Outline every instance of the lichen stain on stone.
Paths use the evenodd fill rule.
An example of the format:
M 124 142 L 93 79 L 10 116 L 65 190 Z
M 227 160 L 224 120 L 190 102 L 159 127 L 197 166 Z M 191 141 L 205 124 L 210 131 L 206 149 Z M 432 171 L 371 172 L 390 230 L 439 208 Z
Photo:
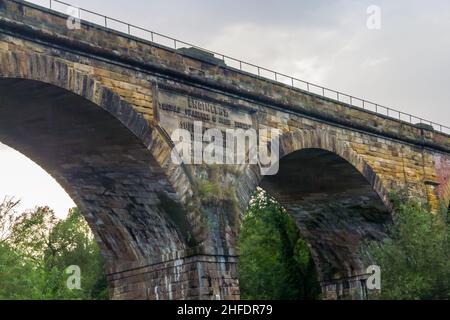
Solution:
M 438 178 L 439 184 L 438 190 L 439 196 L 448 199 L 450 196 L 450 156 L 442 154 L 437 154 L 434 156 L 436 173 Z

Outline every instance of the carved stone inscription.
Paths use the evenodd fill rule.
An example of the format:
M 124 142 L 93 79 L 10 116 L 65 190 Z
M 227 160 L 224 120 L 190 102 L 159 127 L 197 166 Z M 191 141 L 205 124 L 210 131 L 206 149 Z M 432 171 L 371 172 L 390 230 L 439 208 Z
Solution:
M 212 102 L 207 101 L 184 95 L 163 90 L 158 90 L 158 96 L 157 105 L 159 124 L 170 134 L 176 129 L 186 129 L 193 133 L 194 121 L 202 121 L 203 131 L 212 128 L 218 129 L 224 132 L 227 129 L 242 129 L 247 130 L 253 126 L 253 122 L 251 114 L 247 111 Z

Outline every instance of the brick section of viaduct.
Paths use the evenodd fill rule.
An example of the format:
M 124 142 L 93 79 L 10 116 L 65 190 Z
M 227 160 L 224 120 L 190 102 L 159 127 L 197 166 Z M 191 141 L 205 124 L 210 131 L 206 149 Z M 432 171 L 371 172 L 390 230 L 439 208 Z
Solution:
M 157 117 L 158 95 L 163 90 L 244 111 L 252 115 L 255 128 L 273 127 L 282 130 L 282 155 L 286 156 L 300 150 L 319 149 L 330 152 L 347 161 L 364 177 L 385 206 L 389 207 L 388 192 L 401 188 L 408 188 L 410 195 L 421 199 L 436 209 L 442 199 L 448 205 L 450 194 L 450 137 L 339 103 L 279 84 L 188 57 L 166 48 L 122 35 L 100 27 L 84 23 L 81 30 L 68 30 L 64 16 L 15 1 L 0 0 L 0 77 L 5 78 L 20 78 L 40 81 L 64 88 L 99 105 L 106 95 L 110 95 L 111 108 L 118 104 L 127 104 L 147 122 L 148 127 L 153 133 L 148 141 L 143 141 L 164 173 L 186 212 L 187 228 L 192 239 L 180 245 L 179 250 L 154 257 L 143 257 L 135 261 L 121 262 L 111 261 L 109 278 L 113 298 L 165 299 L 170 298 L 220 298 L 233 299 L 239 297 L 236 266 L 237 257 L 236 243 L 239 215 L 230 215 L 227 210 L 236 202 L 240 213 L 244 211 L 252 194 L 262 179 L 255 167 L 237 167 L 220 173 L 226 178 L 219 181 L 221 188 L 233 191 L 228 196 L 202 199 L 199 195 L 199 180 L 214 179 L 211 170 L 186 167 L 176 167 L 170 164 L 170 144 Z M 316 240 L 315 236 L 309 239 L 318 264 L 333 251 L 337 255 L 345 249 L 331 245 L 336 242 L 348 247 L 351 238 L 351 247 L 356 247 L 360 240 L 373 233 L 371 227 L 361 229 L 350 220 L 345 229 L 333 228 L 333 217 L 324 213 L 321 217 L 324 222 L 312 235 L 325 231 L 329 238 Z M 349 264 L 344 267 L 338 260 L 335 266 L 340 268 L 336 274 L 347 278 L 363 271 L 359 259 L 354 252 Z M 338 298 L 342 296 L 342 286 L 332 284 L 325 289 L 325 297 Z M 315 221 L 316 217 L 308 216 L 307 220 L 300 220 L 301 210 L 294 214 L 301 230 L 305 222 Z M 290 198 L 288 205 L 303 208 L 302 199 Z M 354 236 L 341 239 L 338 235 L 343 230 Z M 224 209 L 213 211 L 220 203 Z M 130 129 L 131 124 L 120 121 Z M 96 225 L 94 221 L 91 225 L 95 232 Z M 329 280 L 322 274 L 322 281 Z M 66 73 L 57 73 L 64 69 Z

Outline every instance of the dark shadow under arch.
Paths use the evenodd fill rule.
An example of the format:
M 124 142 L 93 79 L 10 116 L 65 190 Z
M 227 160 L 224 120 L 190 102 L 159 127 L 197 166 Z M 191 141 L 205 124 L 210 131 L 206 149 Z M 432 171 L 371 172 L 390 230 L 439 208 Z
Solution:
M 288 154 L 280 160 L 280 169 L 277 175 L 264 177 L 261 182 L 261 186 L 287 209 L 293 216 L 304 238 L 310 244 L 316 265 L 322 282 L 324 286 L 338 279 L 349 279 L 363 274 L 365 269 L 360 252 L 360 246 L 363 240 L 380 240 L 386 237 L 386 227 L 391 221 L 390 211 L 366 177 L 350 163 L 333 152 L 316 148 L 305 148 Z

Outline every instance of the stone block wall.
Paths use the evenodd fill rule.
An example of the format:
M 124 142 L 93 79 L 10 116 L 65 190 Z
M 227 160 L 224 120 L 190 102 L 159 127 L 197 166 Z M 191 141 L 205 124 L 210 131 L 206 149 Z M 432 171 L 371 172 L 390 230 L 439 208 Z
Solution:
M 181 257 L 175 260 L 170 260 L 147 266 L 108 275 L 108 280 L 111 285 L 112 297 L 118 299 L 185 300 L 209 299 L 220 300 L 234 300 L 239 299 L 239 289 L 236 266 L 237 266 L 237 257 L 223 256 L 197 255 L 191 256 Z

